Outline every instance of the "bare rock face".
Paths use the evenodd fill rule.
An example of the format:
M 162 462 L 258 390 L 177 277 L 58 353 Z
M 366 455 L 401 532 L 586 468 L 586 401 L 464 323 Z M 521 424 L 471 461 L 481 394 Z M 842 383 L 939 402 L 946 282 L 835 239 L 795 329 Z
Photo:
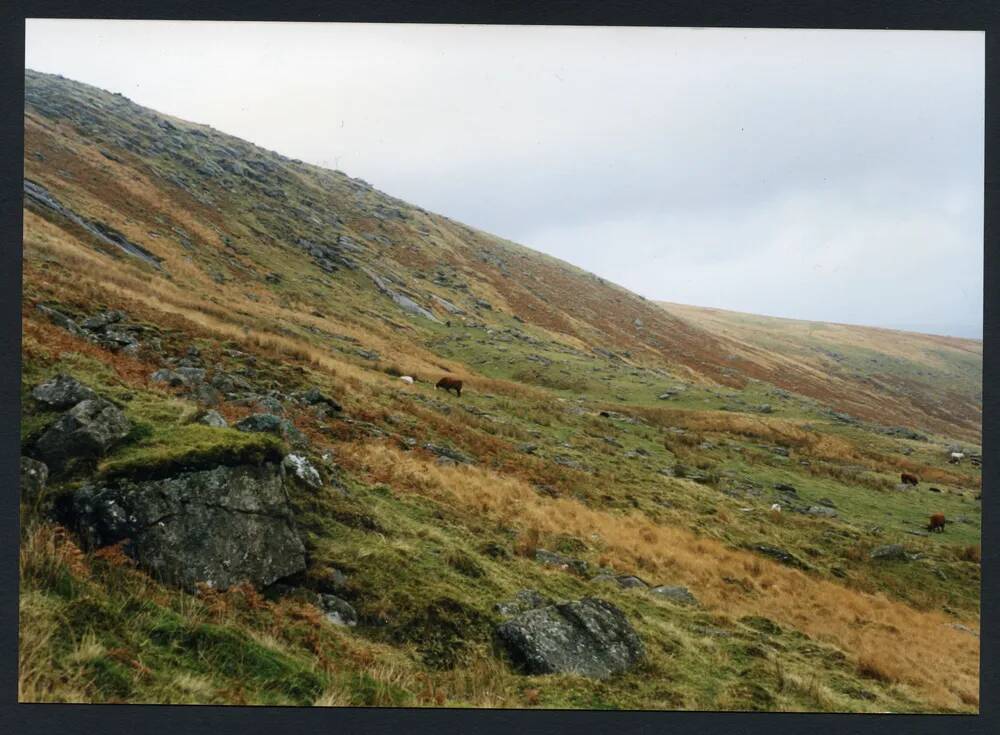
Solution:
M 88 547 L 101 547 L 129 539 L 124 548 L 146 570 L 165 582 L 194 590 L 199 582 L 221 590 L 246 581 L 260 588 L 305 568 L 304 546 L 294 527 L 279 468 L 275 463 L 256 466 L 217 467 L 210 470 L 182 473 L 166 479 L 138 482 L 122 480 L 108 486 L 87 486 L 65 499 L 61 512 L 66 522 L 74 528 Z
M 104 398 L 91 398 L 78 403 L 65 413 L 40 436 L 33 449 L 36 458 L 48 465 L 50 469 L 58 472 L 65 468 L 71 460 L 79 458 L 94 458 L 102 456 L 112 447 L 127 436 L 131 430 L 132 424 L 122 411 Z
M 516 666 L 529 674 L 572 673 L 594 678 L 604 679 L 627 670 L 639 662 L 645 655 L 643 643 L 621 611 L 609 602 L 596 598 L 587 598 L 577 601 L 560 603 L 527 611 L 501 624 L 496 631 Z

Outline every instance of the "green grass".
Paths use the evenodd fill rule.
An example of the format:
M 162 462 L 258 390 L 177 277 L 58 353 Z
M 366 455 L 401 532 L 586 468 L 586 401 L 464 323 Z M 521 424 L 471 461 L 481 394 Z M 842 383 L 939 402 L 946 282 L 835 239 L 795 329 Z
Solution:
M 42 233 L 26 232 L 25 299 L 61 304 L 76 317 L 122 307 L 157 335 L 165 357 L 198 345 L 208 366 L 244 375 L 256 391 L 295 392 L 312 383 L 344 400 L 344 420 L 295 415 L 311 429 L 313 460 L 327 450 L 335 463 L 373 427 L 394 447 L 403 438 L 454 447 L 485 467 L 576 502 L 619 531 L 629 515 L 737 549 L 762 544 L 783 548 L 808 564 L 810 576 L 972 622 L 978 617 L 980 570 L 974 552 L 981 539 L 978 468 L 946 466 L 947 435 L 921 443 L 878 434 L 870 424 L 840 425 L 819 401 L 751 379 L 739 390 L 711 384 L 676 361 L 643 349 L 629 326 L 639 301 L 582 274 L 567 282 L 563 265 L 356 187 L 346 176 L 284 161 L 212 131 L 174 153 L 153 153 L 142 163 L 163 174 L 192 176 L 193 162 L 211 158 L 219 139 L 277 167 L 266 188 L 237 176 L 225 191 L 207 178 L 194 188 L 217 197 L 208 216 L 171 187 L 154 216 L 134 209 L 117 224 L 158 233 L 161 247 L 182 223 L 195 248 L 179 254 L 192 269 L 223 276 L 224 286 L 184 272 L 191 312 L 224 322 L 222 333 L 144 303 L 118 272 L 118 259 L 97 274 L 75 267 Z M 528 515 L 496 513 L 418 489 L 367 483 L 367 468 L 343 462 L 356 471 L 332 470 L 338 487 L 289 489 L 295 520 L 307 546 L 308 568 L 294 583 L 320 589 L 334 567 L 348 576 L 340 593 L 360 614 L 357 628 L 336 628 L 310 606 L 288 599 L 269 601 L 247 591 L 194 595 L 163 587 L 116 556 L 78 552 L 42 514 L 45 504 L 22 509 L 21 698 L 42 701 L 546 707 L 923 712 L 931 707 L 904 680 L 867 679 L 856 652 L 805 636 L 788 614 L 779 621 L 678 605 L 543 566 L 523 552 Z M 68 372 L 122 407 L 136 427 L 95 469 L 102 476 L 141 479 L 214 465 L 275 461 L 286 448 L 275 437 L 193 424 L 197 406 L 145 381 L 154 367 L 48 344 L 37 329 L 25 348 L 21 436 L 26 445 L 58 415 L 35 407 L 29 390 L 56 372 Z M 524 676 L 512 669 L 494 637 L 496 606 L 528 587 L 557 600 L 599 595 L 622 609 L 645 643 L 647 659 L 633 671 L 601 683 L 571 676 Z M 981 382 L 981 362 L 975 354 L 921 345 L 908 360 L 830 340 L 836 330 L 816 324 L 798 329 L 795 346 L 767 319 L 742 316 L 752 347 L 802 357 L 832 346 L 845 357 L 830 374 L 861 373 L 936 395 L 952 387 L 966 420 Z M 434 292 L 469 309 L 469 323 L 453 317 L 451 327 L 404 315 L 358 269 L 322 274 L 303 252 L 286 246 L 302 238 L 329 242 L 340 233 L 362 242 L 366 234 L 386 235 L 396 244 L 359 259 L 398 278 L 419 300 Z M 815 456 L 792 442 L 787 459 L 772 452 L 777 440 L 722 431 L 673 433 L 674 426 L 711 409 L 757 416 L 766 403 L 774 419 L 810 424 L 815 434 L 849 440 L 870 466 L 852 467 L 856 460 Z M 118 189 L 98 186 L 102 170 L 82 164 L 94 143 L 85 133 L 32 132 L 30 147 L 45 148 L 48 162 L 27 157 L 25 169 L 92 215 Z M 583 530 L 542 535 L 536 545 L 586 560 L 595 574 L 610 545 Z M 895 492 L 899 469 L 890 460 L 908 452 L 910 460 L 956 474 L 957 482 Z M 563 335 L 513 319 L 517 298 L 537 290 L 540 301 L 570 324 Z M 803 506 L 833 501 L 837 519 L 768 513 L 779 481 L 793 485 Z M 432 389 L 438 358 L 466 365 L 471 376 L 461 399 Z M 510 259 L 509 289 L 489 280 L 479 254 L 498 249 Z M 305 350 L 284 354 L 260 338 L 278 334 L 344 364 L 322 365 Z M 916 558 L 905 562 L 873 563 L 872 547 L 902 542 Z M 108 114 L 108 126 L 124 137 L 146 139 L 142 120 Z M 423 364 L 415 386 L 384 391 L 384 377 Z M 75 86 L 73 110 L 83 110 L 94 95 L 111 110 L 119 100 Z M 914 535 L 935 511 L 952 519 L 944 534 Z M 468 293 L 433 284 L 436 269 L 470 284 Z M 376 206 L 406 209 L 406 224 L 374 218 Z M 49 493 L 63 493 L 91 475 L 54 478 Z M 487 296 L 497 308 L 478 313 L 469 306 L 476 296 Z M 661 564 L 651 583 L 672 584 L 670 564 Z M 633 353 L 620 361 L 591 351 L 592 346 Z M 664 331 L 654 336 L 669 348 L 689 344 Z M 642 559 L 621 553 L 631 572 L 645 575 Z M 699 578 L 707 591 L 742 582 Z M 766 573 L 743 593 L 765 596 Z M 380 361 L 359 358 L 357 348 L 379 348 Z M 677 385 L 685 388 L 668 401 L 657 397 Z M 361 380 L 359 370 L 379 371 L 378 380 Z M 556 463 L 556 458 L 584 466 L 579 472 Z M 32 76 L 29 85 L 64 84 Z

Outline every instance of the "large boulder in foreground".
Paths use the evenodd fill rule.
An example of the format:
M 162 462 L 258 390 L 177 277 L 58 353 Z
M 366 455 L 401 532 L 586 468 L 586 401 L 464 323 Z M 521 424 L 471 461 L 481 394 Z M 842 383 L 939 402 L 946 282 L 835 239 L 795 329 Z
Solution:
M 122 411 L 108 400 L 101 398 L 82 400 L 64 414 L 42 434 L 34 444 L 33 454 L 53 471 L 59 471 L 65 468 L 71 460 L 79 458 L 94 458 L 102 456 L 112 447 L 127 436 L 131 430 L 132 424 Z
M 515 664 L 527 674 L 571 673 L 599 679 L 603 679 L 625 671 L 644 658 L 644 645 L 621 611 L 609 602 L 596 598 L 586 598 L 578 601 L 560 603 L 527 611 L 501 624 L 497 629 L 497 634 Z
M 304 547 L 294 527 L 278 465 L 272 464 L 257 466 L 216 467 L 210 470 L 183 473 L 166 479 L 138 482 L 123 480 L 108 486 L 88 486 L 77 491 L 64 500 L 63 515 L 90 549 L 130 539 L 124 550 L 155 576 L 168 583 L 194 590 L 199 582 L 221 590 L 246 581 L 260 588 L 305 568 Z

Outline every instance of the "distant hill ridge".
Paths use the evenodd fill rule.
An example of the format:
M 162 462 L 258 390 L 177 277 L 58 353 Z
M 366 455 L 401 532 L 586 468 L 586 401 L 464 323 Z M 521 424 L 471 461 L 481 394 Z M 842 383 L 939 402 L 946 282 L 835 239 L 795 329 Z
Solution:
M 143 252 L 163 269 L 163 277 L 193 296 L 253 308 L 254 316 L 271 309 L 276 329 L 306 340 L 329 339 L 287 319 L 298 313 L 308 322 L 314 312 L 350 324 L 375 341 L 430 360 L 424 328 L 451 320 L 479 322 L 499 329 L 514 327 L 573 350 L 611 354 L 631 364 L 656 367 L 682 379 L 737 388 L 759 379 L 867 420 L 901 424 L 977 438 L 981 421 L 981 343 L 888 331 L 875 340 L 863 328 L 790 326 L 780 330 L 765 319 L 671 305 L 658 305 L 569 264 L 408 204 L 345 174 L 293 160 L 207 127 L 163 115 L 91 86 L 28 70 L 25 74 L 25 177 L 32 211 L 64 228 L 90 227 L 89 240 L 94 247 L 133 261 Z M 41 202 L 47 194 L 77 215 L 84 224 L 68 222 Z

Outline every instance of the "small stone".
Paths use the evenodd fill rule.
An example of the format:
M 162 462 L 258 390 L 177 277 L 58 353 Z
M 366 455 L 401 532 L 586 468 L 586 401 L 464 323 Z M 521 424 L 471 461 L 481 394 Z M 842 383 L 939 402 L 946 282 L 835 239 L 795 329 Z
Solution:
M 325 593 L 318 594 L 321 608 L 324 612 L 326 619 L 335 625 L 351 627 L 356 626 L 358 617 L 355 609 L 349 603 L 337 596 Z
M 207 410 L 196 421 L 196 423 L 216 428 L 228 428 L 228 423 L 224 417 L 216 410 Z
M 49 475 L 48 467 L 43 463 L 28 457 L 22 456 L 20 460 L 20 481 L 21 501 L 30 504 L 34 503 L 45 489 Z
M 698 605 L 697 599 L 686 587 L 680 586 L 659 586 L 651 589 L 650 592 L 658 596 L 683 605 Z

